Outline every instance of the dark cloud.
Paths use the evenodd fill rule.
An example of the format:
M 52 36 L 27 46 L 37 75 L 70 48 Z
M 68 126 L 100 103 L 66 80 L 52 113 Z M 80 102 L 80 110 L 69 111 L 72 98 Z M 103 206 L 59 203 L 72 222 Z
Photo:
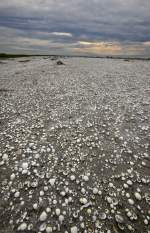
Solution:
M 77 1 L 69 0 L 26 0 L 22 1 L 18 0 L 6 0 L 0 3 L 0 41 L 2 45 L 0 49 L 6 47 L 13 50 L 13 47 L 26 48 L 27 51 L 33 49 L 38 51 L 39 49 L 45 51 L 46 48 L 54 47 L 58 49 L 62 52 L 73 52 L 72 48 L 79 48 L 79 41 L 103 42 L 107 43 L 111 42 L 118 43 L 124 47 L 122 51 L 132 45 L 135 44 L 142 47 L 142 53 L 149 51 L 148 44 L 144 51 L 144 42 L 150 41 L 150 0 L 144 0 L 143 1 L 137 0 L 75 0 Z M 23 40 L 26 38 L 28 39 L 28 43 Z M 8 38 L 5 40 L 6 35 Z

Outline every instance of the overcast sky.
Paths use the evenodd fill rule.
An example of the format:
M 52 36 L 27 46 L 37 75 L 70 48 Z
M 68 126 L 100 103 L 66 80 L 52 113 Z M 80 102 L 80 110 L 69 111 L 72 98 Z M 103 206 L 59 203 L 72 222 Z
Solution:
M 0 52 L 50 54 L 101 55 L 143 55 L 150 56 L 150 0 L 4 0 L 0 2 Z

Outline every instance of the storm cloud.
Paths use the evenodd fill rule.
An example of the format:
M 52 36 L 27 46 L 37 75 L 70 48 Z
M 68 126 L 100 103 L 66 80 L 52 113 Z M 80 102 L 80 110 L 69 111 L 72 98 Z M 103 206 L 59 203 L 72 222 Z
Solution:
M 111 54 L 116 55 L 120 54 L 131 55 L 150 55 L 150 1 L 148 0 L 94 0 L 31 0 L 6 0 L 0 2 L 0 52 L 17 52 L 53 54 L 73 54 L 78 55 L 91 54 L 102 55 Z

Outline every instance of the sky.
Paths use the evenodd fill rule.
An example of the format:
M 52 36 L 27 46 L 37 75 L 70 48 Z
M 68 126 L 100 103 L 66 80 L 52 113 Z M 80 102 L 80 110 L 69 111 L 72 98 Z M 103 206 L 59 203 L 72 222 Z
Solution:
M 104 55 L 150 56 L 150 0 L 4 0 L 0 2 L 0 52 L 13 53 L 40 54 L 80 55 L 91 55 L 95 56 Z

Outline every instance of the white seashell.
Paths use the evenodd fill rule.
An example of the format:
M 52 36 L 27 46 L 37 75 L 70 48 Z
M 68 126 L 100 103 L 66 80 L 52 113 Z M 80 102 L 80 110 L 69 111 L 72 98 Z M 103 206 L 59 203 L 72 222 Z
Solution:
M 75 180 L 75 176 L 73 175 L 71 175 L 70 178 L 71 181 L 74 181 Z
M 59 221 L 62 223 L 64 220 L 64 216 L 62 215 L 59 216 Z
M 123 184 L 124 188 L 127 189 L 129 187 L 128 184 L 124 183 L 126 184 Z
M 52 227 L 48 226 L 47 228 L 46 226 L 46 233 L 52 233 L 53 229 L 52 231 Z
M 137 192 L 136 191 L 134 195 L 137 200 L 141 200 L 142 198 L 140 194 L 140 193 Z
M 123 223 L 124 221 L 123 217 L 121 215 L 117 214 L 118 215 L 115 215 L 116 222 L 119 223 Z
M 87 199 L 85 198 L 80 198 L 80 203 L 84 205 L 87 204 Z
M 22 170 L 22 174 L 27 174 L 28 172 L 28 170 L 24 170 L 26 169 Z
M 130 199 L 128 199 L 128 203 L 132 205 L 134 205 L 134 200 Z
M 72 226 L 74 227 L 71 227 L 71 233 L 78 233 L 78 228 L 76 226 Z
M 83 193 L 84 195 L 86 191 L 83 187 L 81 190 L 82 195 Z
M 5 153 L 2 157 L 3 161 L 7 161 L 8 159 L 8 155 L 6 154 Z
M 57 208 L 55 211 L 56 215 L 59 216 L 61 211 L 59 211 L 61 210 Z
M 55 179 L 53 178 L 49 180 L 49 183 L 52 185 L 50 186 L 54 186 L 55 182 Z
M 85 228 L 85 224 L 82 222 L 80 225 L 83 230 Z
M 65 196 L 67 194 L 63 191 L 59 194 L 61 194 L 61 196 Z
M 52 211 L 51 210 L 48 206 L 46 209 L 47 214 L 48 213 Z
M 101 220 L 105 220 L 106 218 L 106 214 L 104 212 L 99 214 L 99 217 Z
M 16 198 L 20 196 L 20 192 L 18 190 L 16 193 L 15 191 L 14 197 L 16 197 Z
M 127 215 L 129 218 L 132 216 L 132 213 L 129 211 L 128 210 Z
M 126 193 L 126 197 L 129 198 L 130 198 L 130 194 L 128 193 Z
M 108 197 L 106 198 L 108 203 L 111 204 L 113 201 L 111 197 Z
M 15 178 L 15 174 L 13 172 L 10 177 L 11 180 L 14 180 Z
M 88 209 L 87 212 L 89 215 L 91 214 L 92 210 L 90 209 Z
M 39 220 L 41 221 L 45 221 L 47 218 L 47 214 L 44 210 L 40 216 Z
M 19 231 L 23 231 L 27 228 L 27 224 L 23 222 L 18 228 Z
M 113 188 L 112 187 L 114 186 L 113 183 L 109 183 L 109 187 Z
M 44 196 L 44 191 L 42 189 L 40 192 L 40 196 Z
M 35 204 L 34 202 L 33 207 L 35 210 L 38 208 L 38 204 L 36 203 Z
M 89 177 L 85 175 L 84 177 L 83 175 L 83 180 L 86 181 L 90 180 L 89 179 Z
M 127 182 L 126 183 L 131 186 L 133 183 L 131 180 L 127 180 Z
M 148 225 L 148 220 L 146 219 L 144 219 L 144 224 L 147 225 Z
M 45 231 L 46 227 L 46 223 L 42 223 L 44 224 L 41 224 L 39 229 L 41 230 L 39 231 Z
M 98 193 L 98 189 L 97 188 L 93 188 L 93 194 L 97 194 Z
M 28 168 L 28 163 L 27 162 L 23 162 L 22 165 L 23 170 L 27 170 Z

